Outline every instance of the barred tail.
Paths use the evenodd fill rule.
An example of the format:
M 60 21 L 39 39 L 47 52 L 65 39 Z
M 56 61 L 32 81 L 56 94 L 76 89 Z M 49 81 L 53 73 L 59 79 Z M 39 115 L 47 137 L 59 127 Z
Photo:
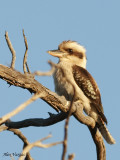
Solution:
M 104 122 L 101 121 L 98 125 L 97 123 L 97 126 L 102 135 L 107 142 L 107 143 L 111 144 L 115 144 L 115 140 L 114 139 L 108 130 L 104 123 Z

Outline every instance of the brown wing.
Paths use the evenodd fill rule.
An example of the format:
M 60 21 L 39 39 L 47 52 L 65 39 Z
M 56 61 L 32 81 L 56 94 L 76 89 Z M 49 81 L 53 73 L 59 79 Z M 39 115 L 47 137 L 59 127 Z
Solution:
M 93 106 L 95 106 L 99 114 L 103 120 L 107 125 L 107 120 L 104 114 L 104 113 L 101 101 L 101 97 L 99 89 L 96 82 L 95 81 L 89 72 L 85 69 L 76 65 L 74 65 L 73 68 L 73 75 L 75 80 L 77 84 L 88 98 L 90 99 Z

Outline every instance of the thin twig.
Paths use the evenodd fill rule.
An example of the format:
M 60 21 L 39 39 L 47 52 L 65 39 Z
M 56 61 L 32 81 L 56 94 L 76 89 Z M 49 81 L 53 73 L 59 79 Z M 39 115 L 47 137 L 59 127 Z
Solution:
M 10 119 L 10 118 L 18 113 L 24 109 L 26 108 L 24 107 L 26 107 L 31 103 L 39 98 L 44 94 L 42 93 L 43 94 L 39 93 L 41 94 L 36 94 L 33 96 L 28 100 L 16 108 L 16 109 L 2 117 L 1 119 L 0 117 L 0 124 L 4 123 L 6 120 Z
M 23 62 L 23 69 L 24 73 L 28 73 L 26 72 L 30 73 L 29 66 L 28 68 L 27 61 L 27 56 L 28 46 L 27 39 L 24 33 L 24 29 L 23 31 L 23 35 L 26 49 L 25 52 Z M 27 71 L 26 69 L 27 67 Z
M 46 72 L 35 71 L 33 74 L 35 76 L 50 76 L 54 73 L 55 69 L 55 67 L 52 67 L 50 71 Z
M 11 42 L 8 36 L 8 32 L 6 30 L 5 34 L 5 38 L 8 46 L 12 54 L 11 68 L 14 69 L 15 67 L 16 54 Z
M 27 155 L 25 154 L 30 151 L 33 147 L 47 148 L 60 144 L 64 143 L 62 142 L 57 142 L 49 144 L 43 144 L 41 143 L 42 141 L 47 139 L 51 137 L 51 135 L 46 136 L 48 137 L 42 138 L 42 139 L 30 144 L 25 147 L 21 154 L 23 155 Z M 20 157 L 19 160 L 23 160 L 23 157 Z
M 28 65 L 26 61 L 26 66 L 28 74 L 29 73 L 31 73 Z
M 53 75 L 53 74 L 55 71 L 57 65 L 50 61 L 48 61 L 48 64 L 50 64 L 51 68 L 50 70 L 46 72 L 36 71 L 33 73 L 33 76 L 49 76 Z
M 22 133 L 19 129 L 8 128 L 7 130 L 8 130 L 12 132 L 20 138 L 26 145 L 30 144 L 27 139 Z
M 57 68 L 61 68 L 57 65 L 59 64 L 56 64 L 49 60 L 48 62 L 52 67 Z M 64 73 L 63 72 L 63 74 L 64 74 Z

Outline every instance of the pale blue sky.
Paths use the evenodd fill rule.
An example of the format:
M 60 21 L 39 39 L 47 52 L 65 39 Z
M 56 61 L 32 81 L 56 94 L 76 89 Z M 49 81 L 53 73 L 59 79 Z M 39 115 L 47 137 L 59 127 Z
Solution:
M 5 0 L 1 0 L 0 7 L 0 64 L 10 65 L 11 58 L 11 54 L 8 49 L 4 36 L 6 31 L 8 31 L 9 36 L 16 51 L 17 58 L 16 61 L 16 69 L 22 72 L 22 62 L 25 49 L 22 33 L 22 29 L 24 29 L 28 42 L 29 47 L 28 56 L 28 63 L 31 71 L 39 70 L 46 71 L 50 69 L 49 65 L 47 63 L 48 59 L 56 63 L 58 60 L 47 54 L 46 51 L 52 49 L 56 49 L 63 40 L 76 40 L 86 48 L 88 61 L 87 66 L 88 71 L 93 75 L 99 86 L 101 92 L 103 105 L 106 116 L 108 120 L 108 129 L 116 140 L 116 145 L 110 145 L 105 142 L 107 153 L 107 160 L 119 159 L 120 145 L 120 129 L 119 125 L 120 117 L 119 119 L 120 106 L 119 102 L 120 96 L 119 89 L 120 91 L 120 62 L 119 64 L 120 56 L 120 0 L 100 0 L 102 1 L 95 0 L 89 1 L 91 0 L 59 0 L 38 0 L 34 1 L 30 0 L 23 0 L 19 1 L 13 0 L 9 1 Z M 67 154 L 75 153 L 75 160 L 83 159 L 86 160 L 91 159 L 96 160 L 96 149 L 87 127 L 77 122 L 77 120 L 71 117 L 69 126 L 68 149 Z M 1 105 L 0 117 L 9 112 L 32 96 L 30 94 L 27 90 L 25 90 L 11 86 L 10 89 L 6 82 L 0 80 L 0 107 Z M 52 126 L 44 128 L 31 127 L 22 129 L 21 130 L 31 143 L 47 135 L 52 132 L 53 137 L 45 142 L 47 143 L 58 141 L 63 139 L 64 129 L 64 122 Z M 41 100 L 37 100 L 22 112 L 11 119 L 16 121 L 28 118 L 47 118 L 48 116 L 47 112 L 55 113 L 55 111 L 44 102 Z M 5 131 L 6 132 L 1 133 L 0 144 L 2 145 L 0 151 L 0 159 L 5 160 L 10 160 L 10 157 L 3 157 L 3 153 L 20 153 L 22 149 L 22 142 L 13 133 Z M 40 160 L 38 159 L 46 160 L 50 159 L 59 160 L 61 159 L 62 149 L 62 144 L 55 147 L 47 149 L 34 148 L 30 153 L 35 160 Z M 52 77 L 36 77 L 37 80 L 50 89 L 54 91 L 53 81 Z M 15 157 L 15 160 L 19 158 Z

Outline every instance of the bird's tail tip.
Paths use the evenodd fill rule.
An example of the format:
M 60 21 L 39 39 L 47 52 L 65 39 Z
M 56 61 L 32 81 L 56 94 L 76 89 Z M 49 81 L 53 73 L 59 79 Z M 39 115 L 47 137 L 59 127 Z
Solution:
M 112 136 L 105 125 L 106 124 L 101 123 L 103 124 L 99 125 L 98 124 L 98 128 L 104 138 L 107 142 L 109 144 L 115 144 L 116 142 L 114 138 Z

